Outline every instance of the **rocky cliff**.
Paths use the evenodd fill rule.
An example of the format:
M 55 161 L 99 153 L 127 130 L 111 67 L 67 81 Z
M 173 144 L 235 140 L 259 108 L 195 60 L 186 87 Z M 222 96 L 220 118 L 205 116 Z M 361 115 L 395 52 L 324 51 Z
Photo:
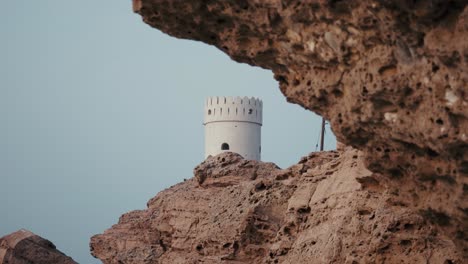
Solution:
M 383 177 L 365 169 L 360 151 L 349 148 L 342 152 L 331 151 L 311 154 L 301 159 L 298 164 L 283 170 L 270 163 L 244 160 L 239 154 L 225 153 L 209 158 L 194 170 L 195 177 L 161 192 L 148 202 L 148 209 L 127 213 L 120 218 L 119 223 L 101 235 L 94 236 L 91 241 L 92 254 L 107 264 L 122 263 L 285 263 L 463 263 L 463 253 L 451 235 L 440 230 L 439 224 L 448 224 L 450 220 L 434 211 L 420 210 L 409 202 L 408 197 L 395 188 L 387 188 Z
M 65 255 L 57 249 L 53 243 L 26 230 L 23 229 L 1 238 L 0 239 L 0 264 L 77 264 L 71 258 Z
M 316 185 L 307 182 L 303 172 L 294 172 L 290 177 L 298 181 L 283 189 L 264 184 L 267 189 L 253 194 L 274 193 L 263 200 L 265 207 L 238 200 L 257 179 L 245 182 L 238 179 L 245 170 L 218 178 L 198 172 L 199 182 L 193 179 L 159 194 L 157 199 L 150 201 L 148 210 L 131 213 L 122 217 L 120 224 L 92 241 L 95 255 L 109 263 L 120 257 L 132 259 L 137 255 L 169 263 L 194 256 L 217 262 L 217 242 L 225 243 L 226 261 L 272 261 L 297 263 L 302 253 L 316 263 L 324 261 L 391 262 L 429 259 L 433 263 L 453 263 L 468 259 L 468 1 L 464 0 L 306 0 L 302 1 L 256 0 L 217 0 L 195 1 L 160 0 L 133 0 L 133 7 L 146 23 L 172 36 L 202 41 L 221 49 L 234 60 L 272 70 L 281 90 L 288 100 L 323 115 L 329 120 L 338 140 L 361 151 L 363 164 L 374 176 L 361 178 L 356 171 L 345 176 L 340 184 Z M 334 202 L 321 204 L 312 199 L 301 212 L 307 224 L 302 226 L 297 223 L 281 232 L 289 213 L 289 204 L 296 191 L 303 189 L 304 197 L 333 193 L 341 188 L 350 188 L 343 199 L 333 198 Z M 181 215 L 185 215 L 187 224 L 192 220 L 208 224 L 210 215 L 218 215 L 219 227 L 204 231 L 198 226 L 180 226 Z M 176 192 L 191 198 L 186 211 L 167 199 Z M 223 234 L 239 235 L 234 241 L 221 241 Z M 235 187 L 235 195 L 227 196 L 223 188 Z M 275 169 L 257 176 L 272 179 Z M 182 243 L 184 239 L 189 242 L 197 241 L 194 250 Z M 240 210 L 236 214 L 225 207 L 238 205 Z M 210 188 L 219 188 L 208 197 L 199 192 L 209 192 Z M 131 245 L 140 245 L 144 239 L 146 247 L 138 246 L 131 250 Z M 317 167 L 315 175 L 327 173 Z M 226 209 L 231 215 L 221 221 Z M 265 220 L 265 229 L 255 226 Z M 266 164 L 257 164 L 253 167 L 265 168 Z M 173 219 L 171 224 L 163 225 L 167 219 Z M 317 212 L 322 212 L 322 218 L 316 219 Z M 210 203 L 210 208 L 197 208 Z M 337 164 L 343 165 L 344 160 L 336 160 Z M 117 256 L 116 249 L 125 249 Z M 290 181 L 278 180 L 282 185 Z M 166 231 L 158 231 L 161 224 Z

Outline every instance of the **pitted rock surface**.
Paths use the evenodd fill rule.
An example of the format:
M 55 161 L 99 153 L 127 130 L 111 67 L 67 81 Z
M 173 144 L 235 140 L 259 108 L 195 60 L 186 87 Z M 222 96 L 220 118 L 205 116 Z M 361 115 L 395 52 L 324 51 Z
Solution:
M 134 11 L 140 14 L 146 23 L 172 36 L 201 41 L 219 48 L 234 60 L 272 70 L 282 92 L 288 100 L 320 114 L 328 119 L 339 141 L 363 151 L 367 168 L 388 178 L 387 188 L 397 188 L 408 204 L 451 220 L 441 225 L 447 233 L 459 238 L 456 243 L 468 254 L 468 82 L 468 0 L 351 0 L 347 1 L 323 0 L 286 1 L 276 0 L 235 1 L 231 0 L 187 1 L 165 0 L 134 0 Z
M 243 160 L 239 155 L 228 152 L 209 158 L 194 170 L 195 177 L 163 191 L 149 201 L 147 209 L 128 213 L 121 217 L 118 224 L 91 239 L 92 254 L 107 264 L 128 263 L 276 263 L 464 263 L 463 254 L 452 236 L 442 231 L 437 221 L 450 221 L 434 211 L 421 211 L 406 201 L 407 197 L 399 195 L 399 190 L 388 188 L 385 177 L 365 169 L 361 152 L 348 148 L 343 152 L 333 152 L 312 153 L 295 165 L 283 170 L 270 163 Z
M 282 91 L 288 100 L 324 116 L 331 121 L 332 128 L 340 141 L 365 151 L 371 170 L 381 172 L 410 174 L 417 172 L 449 176 L 455 180 L 468 173 L 468 96 L 467 92 L 468 74 L 468 11 L 466 0 L 420 0 L 416 1 L 364 0 L 337 1 L 327 0 L 288 1 L 272 0 L 244 1 L 214 1 L 134 0 L 134 10 L 140 14 L 146 23 L 176 37 L 198 40 L 215 46 L 225 52 L 234 60 L 273 70 Z
M 194 263 L 200 260 L 212 263 L 467 263 L 468 257 L 468 0 L 352 0 L 346 1 L 324 0 L 284 1 L 276 0 L 227 0 L 189 1 L 165 0 L 133 0 L 133 7 L 146 23 L 172 36 L 201 41 L 219 48 L 234 60 L 272 70 L 282 92 L 288 101 L 320 114 L 328 119 L 339 141 L 360 151 L 347 149 L 342 153 L 316 153 L 285 170 L 277 169 L 275 165 L 244 161 L 235 155 L 211 158 L 195 170 L 196 177 L 166 190 L 150 201 L 148 209 L 124 215 L 117 226 L 92 239 L 93 253 L 106 263 Z

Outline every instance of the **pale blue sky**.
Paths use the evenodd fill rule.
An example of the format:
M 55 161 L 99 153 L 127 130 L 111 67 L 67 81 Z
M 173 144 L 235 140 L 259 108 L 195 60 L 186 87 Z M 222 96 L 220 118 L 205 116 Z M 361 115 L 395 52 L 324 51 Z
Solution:
M 0 237 L 23 227 L 51 240 L 63 251 L 81 263 L 100 263 L 89 255 L 89 238 L 116 223 L 121 214 L 131 210 L 145 208 L 146 202 L 159 191 L 192 176 L 192 169 L 203 160 L 203 103 L 205 97 L 213 95 L 242 95 L 260 97 L 264 103 L 264 125 L 262 129 L 262 158 L 284 167 L 294 164 L 302 156 L 314 151 L 320 126 L 320 118 L 296 105 L 288 104 L 280 92 L 271 72 L 235 62 L 217 49 L 202 43 L 172 38 L 144 24 L 140 16 L 132 13 L 130 0 L 79 0 L 15 0 L 1 2 L 0 15 Z M 328 129 L 327 149 L 335 148 L 335 140 Z

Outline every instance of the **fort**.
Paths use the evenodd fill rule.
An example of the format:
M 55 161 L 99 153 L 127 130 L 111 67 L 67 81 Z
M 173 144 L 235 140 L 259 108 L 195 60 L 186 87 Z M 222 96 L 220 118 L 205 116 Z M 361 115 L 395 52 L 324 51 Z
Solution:
M 263 104 L 260 99 L 244 97 L 233 97 L 215 96 L 209 97 L 205 100 L 204 115 L 205 137 L 205 158 L 211 155 L 213 156 L 228 151 L 235 152 L 250 160 L 261 160 L 261 140 L 262 110 Z

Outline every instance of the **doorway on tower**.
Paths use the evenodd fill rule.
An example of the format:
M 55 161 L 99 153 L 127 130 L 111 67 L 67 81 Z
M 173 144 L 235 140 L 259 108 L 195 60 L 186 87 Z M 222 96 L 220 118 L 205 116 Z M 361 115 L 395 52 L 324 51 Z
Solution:
M 221 148 L 221 150 L 229 150 L 230 149 L 229 144 L 225 143 L 222 143 Z

